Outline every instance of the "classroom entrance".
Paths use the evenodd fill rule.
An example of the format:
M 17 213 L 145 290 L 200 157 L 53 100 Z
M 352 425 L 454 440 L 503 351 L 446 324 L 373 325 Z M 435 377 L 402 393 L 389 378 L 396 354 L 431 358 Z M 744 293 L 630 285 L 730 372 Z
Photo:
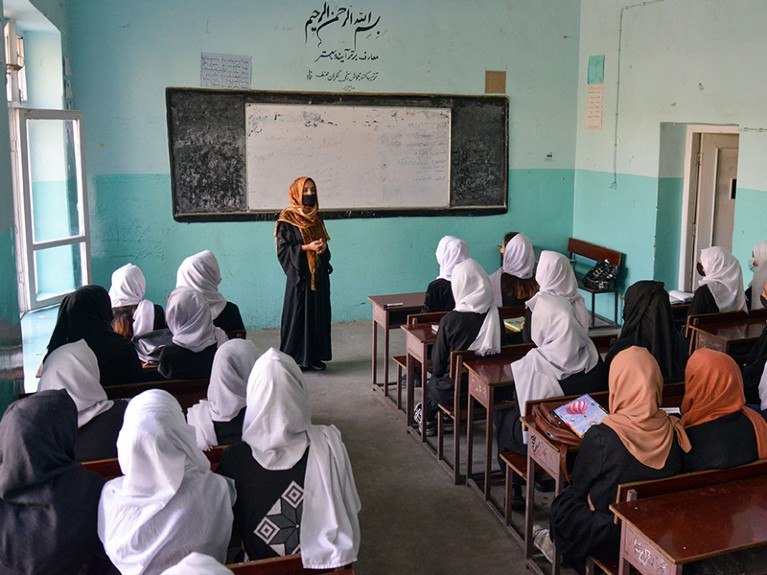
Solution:
M 686 223 L 683 227 L 683 246 L 681 262 L 681 277 L 686 291 L 694 291 L 698 286 L 699 277 L 696 271 L 696 265 L 702 249 L 716 245 L 731 251 L 736 197 L 739 139 L 738 126 L 688 126 L 687 155 L 689 162 L 685 193 L 687 199 L 685 207 Z

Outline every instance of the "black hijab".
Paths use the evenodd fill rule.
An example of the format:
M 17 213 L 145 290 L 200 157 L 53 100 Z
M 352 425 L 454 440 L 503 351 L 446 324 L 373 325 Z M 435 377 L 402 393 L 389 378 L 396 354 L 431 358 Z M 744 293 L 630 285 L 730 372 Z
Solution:
M 74 448 L 77 429 L 77 408 L 65 390 L 47 390 L 12 403 L 0 422 L 0 554 L 0 573 L 45 573 L 76 574 L 85 564 L 90 568 L 103 561 L 104 553 L 96 531 L 98 505 L 103 479 L 97 475 L 86 471 L 74 458 Z
M 135 382 L 141 379 L 141 365 L 133 345 L 122 337 L 114 332 L 111 323 L 113 318 L 111 302 L 107 290 L 94 284 L 81 287 L 64 297 L 60 306 L 56 324 L 50 339 L 46 356 L 62 345 L 84 339 L 97 358 L 100 372 L 100 382 L 104 385 Z
M 669 298 L 662 282 L 646 280 L 637 282 L 628 288 L 624 295 L 623 324 L 619 338 L 604 360 L 607 366 L 618 351 L 634 345 L 647 348 L 659 363 L 665 384 L 684 381 L 684 371 L 687 360 L 686 343 L 675 327 L 671 310 Z

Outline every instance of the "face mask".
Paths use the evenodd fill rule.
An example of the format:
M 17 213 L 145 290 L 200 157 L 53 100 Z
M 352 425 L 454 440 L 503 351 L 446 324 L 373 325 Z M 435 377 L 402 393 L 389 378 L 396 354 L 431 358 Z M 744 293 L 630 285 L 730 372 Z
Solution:
M 757 265 L 753 257 L 752 256 L 749 260 L 748 265 L 749 270 L 753 273 L 755 268 Z
M 302 204 L 307 207 L 314 207 L 316 203 L 316 196 L 314 195 L 303 195 L 302 198 Z
M 701 277 L 705 277 L 705 274 L 704 269 L 701 263 L 699 261 L 696 266 L 697 271 L 698 273 Z

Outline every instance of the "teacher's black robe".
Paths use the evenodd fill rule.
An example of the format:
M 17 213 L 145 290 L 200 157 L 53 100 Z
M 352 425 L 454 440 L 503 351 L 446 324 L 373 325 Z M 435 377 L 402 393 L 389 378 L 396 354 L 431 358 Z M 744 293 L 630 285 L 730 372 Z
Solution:
M 332 360 L 331 341 L 331 311 L 329 274 L 333 272 L 330 263 L 330 250 L 326 249 L 318 258 L 315 273 L 315 290 L 311 290 L 311 278 L 306 253 L 301 250 L 303 239 L 299 228 L 282 221 L 278 226 L 277 239 L 277 253 L 278 259 L 286 275 L 286 283 L 281 324 L 281 339 L 280 350 L 294 358 L 299 366 L 310 368 L 318 365 L 320 361 Z

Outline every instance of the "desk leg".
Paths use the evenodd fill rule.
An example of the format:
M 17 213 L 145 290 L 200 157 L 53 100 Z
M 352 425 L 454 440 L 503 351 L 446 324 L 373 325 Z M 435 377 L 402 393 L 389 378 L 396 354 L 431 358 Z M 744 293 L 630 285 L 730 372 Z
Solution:
M 485 457 L 484 468 L 485 466 L 484 484 L 483 488 L 485 501 L 489 501 L 491 492 L 491 472 L 492 462 L 493 428 L 492 421 L 494 401 L 494 388 L 490 386 L 488 396 L 488 404 L 486 408 L 486 423 L 485 446 Z
M 372 326 L 372 385 L 375 391 L 377 389 L 376 385 L 377 381 L 377 322 L 373 319 Z
M 388 382 L 389 365 L 390 361 L 389 336 L 389 328 L 388 315 L 387 320 L 384 329 L 384 382 Z
M 528 445 L 526 486 L 525 503 L 524 545 L 526 562 L 532 561 L 533 549 L 532 533 L 535 492 L 534 486 L 535 478 L 535 461 L 532 456 Z
M 406 396 L 407 400 L 406 417 L 407 427 L 409 428 L 413 427 L 414 423 L 413 413 L 414 411 L 414 362 L 413 356 L 408 353 L 406 357 Z
M 467 482 L 472 480 L 472 469 L 473 447 L 473 417 L 474 401 L 473 397 L 469 393 L 467 408 L 467 419 L 466 423 L 467 443 L 467 455 L 466 478 Z
M 422 355 L 423 360 L 421 362 L 421 378 L 422 400 L 422 419 L 425 421 L 421 428 L 421 440 L 424 444 L 427 442 L 426 435 L 426 424 L 425 420 L 426 404 L 428 400 L 427 393 L 427 379 L 426 360 L 428 353 L 427 348 L 425 345 L 424 347 Z M 437 410 L 437 416 L 441 418 L 441 414 Z

